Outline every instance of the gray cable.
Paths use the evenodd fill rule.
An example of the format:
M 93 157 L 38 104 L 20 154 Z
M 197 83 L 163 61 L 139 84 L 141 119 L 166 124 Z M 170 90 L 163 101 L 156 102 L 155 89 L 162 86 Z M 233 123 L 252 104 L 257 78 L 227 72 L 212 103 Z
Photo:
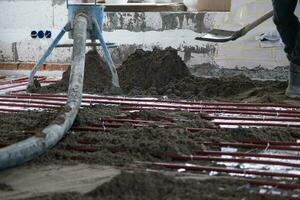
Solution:
M 87 17 L 84 15 L 80 14 L 75 17 L 74 24 L 74 41 L 72 65 L 70 76 L 70 80 L 68 94 L 68 99 L 66 104 L 60 113 L 55 120 L 51 122 L 52 123 L 35 135 L 25 140 L 9 146 L 0 149 L 0 170 L 16 166 L 24 163 L 31 160 L 44 153 L 49 149 L 56 145 L 63 137 L 65 134 L 71 127 L 75 119 L 80 107 L 82 97 L 82 93 L 84 73 L 85 55 L 86 43 Z

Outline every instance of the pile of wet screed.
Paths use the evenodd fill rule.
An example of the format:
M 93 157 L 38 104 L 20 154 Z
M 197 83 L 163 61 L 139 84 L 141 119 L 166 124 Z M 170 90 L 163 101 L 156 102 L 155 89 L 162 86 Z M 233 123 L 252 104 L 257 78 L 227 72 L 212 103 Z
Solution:
M 243 75 L 231 77 L 208 78 L 192 76 L 188 68 L 178 54 L 177 50 L 171 48 L 167 48 L 163 50 L 157 48 L 152 51 L 145 51 L 141 49 L 137 49 L 118 69 L 120 84 L 124 95 L 131 96 L 152 96 L 157 97 L 166 96 L 173 99 L 184 99 L 207 100 L 262 102 L 279 102 L 290 101 L 283 95 L 287 86 L 287 82 L 283 81 L 265 81 L 253 80 Z M 111 75 L 107 66 L 99 54 L 95 51 L 89 51 L 86 55 L 85 67 L 84 86 L 83 88 L 85 93 L 100 94 L 116 94 L 111 92 Z M 62 80 L 55 84 L 42 87 L 37 92 L 46 93 L 66 92 L 68 87 L 69 81 L 70 67 L 63 75 Z

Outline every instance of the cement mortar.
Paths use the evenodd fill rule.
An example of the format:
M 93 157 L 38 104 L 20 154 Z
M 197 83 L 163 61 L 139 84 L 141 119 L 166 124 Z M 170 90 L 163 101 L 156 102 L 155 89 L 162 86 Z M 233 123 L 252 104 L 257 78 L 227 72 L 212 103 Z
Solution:
M 122 65 L 119 71 L 120 79 L 120 84 L 122 88 L 125 92 L 128 92 L 134 88 L 139 88 L 143 90 L 146 90 L 152 87 L 156 88 L 160 88 L 172 81 L 178 80 L 187 76 L 190 76 L 190 73 L 184 62 L 182 60 L 178 55 L 177 50 L 170 48 L 165 49 L 167 50 L 154 49 L 152 52 L 148 51 L 138 50 L 127 59 Z
M 167 96 L 171 98 L 206 100 L 237 101 L 258 102 L 287 102 L 290 100 L 284 96 L 284 93 L 288 83 L 284 81 L 268 81 L 252 80 L 244 75 L 242 74 L 231 77 L 207 78 L 191 76 L 188 68 L 177 54 L 176 50 L 172 49 L 160 50 L 157 49 L 152 52 L 146 52 L 142 50 L 138 50 L 125 61 L 120 69 L 120 84 L 125 93 L 131 96 L 143 95 L 148 96 Z
M 224 68 L 213 64 L 207 63 L 202 63 L 204 64 L 190 66 L 189 68 L 192 74 L 196 76 L 205 77 L 232 77 L 240 75 L 243 75 L 251 79 L 262 80 L 271 80 L 284 81 L 288 80 L 288 78 L 289 66 L 278 66 L 272 69 L 262 68 L 264 67 L 259 66 L 252 68 L 240 67 L 232 68 L 234 69 Z
M 106 93 L 108 92 L 110 87 L 111 87 L 111 74 L 107 66 L 97 51 L 89 51 L 86 55 L 85 65 L 84 82 L 83 87 L 83 91 L 87 93 Z M 43 93 L 45 93 L 68 92 L 69 79 L 70 75 L 71 67 L 69 67 L 66 72 L 63 73 L 63 75 L 62 80 L 55 84 L 43 87 L 42 86 L 38 92 Z
M 1 183 L 0 181 L 0 192 L 3 191 L 14 191 L 14 190 L 11 186 L 6 184 L 7 183 Z
M 57 115 L 57 112 L 51 111 L 38 112 L 32 111 L 27 111 L 29 112 L 11 113 L 5 113 L 7 114 L 1 113 L 0 116 L 0 146 L 6 146 L 7 144 L 11 144 L 16 142 L 21 141 L 35 134 L 35 132 L 41 130 L 48 125 L 49 125 L 50 121 L 54 120 Z
M 38 200 L 42 199 L 53 200 L 66 200 L 64 199 L 80 200 L 84 199 L 91 200 L 101 199 L 102 200 L 113 200 L 117 199 L 122 200 L 141 200 L 174 199 L 178 200 L 185 199 L 194 200 L 198 199 L 213 200 L 238 200 L 245 199 L 249 200 L 270 199 L 284 199 L 281 197 L 262 197 L 256 194 L 257 189 L 249 190 L 249 184 L 242 181 L 231 179 L 210 178 L 206 180 L 184 179 L 176 178 L 172 176 L 165 175 L 158 173 L 136 172 L 132 173 L 128 172 L 124 172 L 113 178 L 111 181 L 97 187 L 93 190 L 85 194 L 73 193 L 57 193 L 26 199 L 29 200 Z
M 167 85 L 159 90 L 158 89 L 158 94 L 166 94 L 172 97 L 178 97 L 186 99 L 227 101 L 262 102 L 278 102 L 288 99 L 284 97 L 284 93 L 287 86 L 287 82 L 273 81 L 262 81 L 254 80 L 242 75 L 232 77 L 206 78 L 189 76 L 182 79 L 180 81 L 172 82 Z
M 154 49 L 151 53 L 151 51 L 136 50 L 123 64 L 120 70 L 118 70 L 121 87 L 126 93 L 134 88 L 139 87 L 145 90 L 153 87 L 158 88 L 162 87 L 172 81 L 181 79 L 186 76 L 190 76 L 190 72 L 184 63 L 178 55 L 176 49 L 168 48 L 165 50 Z M 111 84 L 111 75 L 106 65 L 98 53 L 94 51 L 90 51 L 86 54 L 85 71 L 83 91 L 86 93 L 108 94 Z M 64 74 L 61 81 L 52 85 L 40 88 L 39 92 L 43 93 L 60 92 L 66 92 L 68 87 L 69 81 L 70 67 Z
M 103 127 L 101 119 L 107 117 L 126 116 L 131 119 L 142 120 L 155 120 L 157 121 L 148 127 L 136 128 L 129 124 L 125 124 L 119 128 L 113 129 L 112 132 L 69 131 L 67 136 L 54 148 L 40 158 L 29 164 L 42 165 L 53 163 L 60 164 L 83 163 L 92 163 L 97 164 L 123 166 L 138 161 L 167 161 L 170 159 L 165 155 L 170 153 L 185 154 L 191 154 L 195 151 L 210 149 L 202 144 L 204 141 L 223 142 L 254 142 L 287 141 L 295 141 L 292 135 L 296 131 L 292 129 L 278 128 L 217 129 L 213 132 L 207 131 L 190 132 L 186 130 L 187 127 L 200 128 L 215 128 L 215 126 L 208 121 L 202 118 L 206 115 L 186 112 L 173 112 L 167 113 L 159 111 L 145 111 L 137 113 L 130 113 L 122 111 L 117 107 L 103 106 L 93 106 L 93 107 L 81 109 L 77 117 L 74 126 L 86 127 L 93 126 Z M 31 112 L 33 111 L 13 114 L 0 114 L 1 123 L 0 126 L 0 132 L 1 144 L 5 146 L 21 140 L 31 136 L 30 134 L 24 134 L 22 130 L 30 130 L 32 134 L 37 130 L 43 127 L 51 121 L 57 114 L 54 112 Z M 159 127 L 167 122 L 175 124 L 167 129 Z M 78 151 L 81 147 L 87 150 Z M 24 123 L 29 119 L 31 123 Z M 92 152 L 87 149 L 92 148 Z
M 185 99 L 219 101 L 254 102 L 295 103 L 299 101 L 287 98 L 284 94 L 288 83 L 284 81 L 269 80 L 265 81 L 259 80 L 252 80 L 244 75 L 240 74 L 236 76 L 224 76 L 217 78 L 208 78 L 192 76 L 189 71 L 188 68 L 178 55 L 176 49 L 168 48 L 164 50 L 156 49 L 152 51 L 137 50 L 131 55 L 127 59 L 118 70 L 121 87 L 127 96 L 154 96 L 158 97 L 165 96 L 172 99 Z M 111 76 L 105 64 L 97 52 L 91 51 L 87 53 L 84 83 L 84 92 L 96 94 L 110 94 Z M 43 93 L 60 92 L 67 92 L 68 80 L 70 68 L 64 74 L 62 79 L 59 83 L 41 88 L 39 92 Z
M 113 199 L 124 199 L 128 200 L 139 199 L 151 200 L 162 199 L 188 199 L 192 200 L 201 199 L 213 200 L 220 199 L 226 200 L 243 199 L 260 199 L 256 194 L 252 194 L 246 189 L 248 184 L 244 182 L 225 179 L 220 180 L 216 178 L 203 181 L 187 179 L 179 179 L 157 173 L 137 173 L 122 173 L 118 176 L 117 176 L 109 182 L 98 187 L 94 190 L 86 194 L 88 197 L 106 199 L 104 200 Z

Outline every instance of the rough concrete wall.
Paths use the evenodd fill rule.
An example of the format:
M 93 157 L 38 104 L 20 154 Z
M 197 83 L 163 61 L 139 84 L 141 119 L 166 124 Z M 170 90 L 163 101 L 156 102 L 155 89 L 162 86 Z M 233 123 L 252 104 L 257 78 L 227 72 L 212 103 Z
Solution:
M 104 31 L 111 31 L 123 29 L 123 30 L 127 30 L 135 32 L 139 32 L 152 31 L 154 30 L 159 31 L 170 30 L 183 29 L 187 29 L 192 30 L 199 33 L 207 31 L 209 27 L 211 27 L 213 23 L 209 16 L 205 16 L 205 13 L 107 13 L 106 20 L 104 24 Z
M 197 14 L 189 13 L 184 14 L 174 13 L 108 13 L 104 24 L 105 36 L 107 42 L 114 42 L 120 45 L 120 48 L 113 50 L 114 60 L 118 63 L 122 62 L 135 48 L 151 49 L 155 47 L 159 47 L 163 48 L 171 46 L 181 51 L 180 54 L 188 64 L 194 67 L 203 63 L 208 63 L 217 64 L 228 68 L 245 66 L 250 68 L 258 66 L 270 68 L 288 64 L 284 54 L 282 47 L 270 48 L 261 48 L 256 40 L 256 36 L 263 32 L 275 28 L 271 20 L 238 41 L 222 44 L 207 43 L 193 40 L 199 33 L 204 32 L 214 27 L 218 28 L 237 29 L 252 21 L 270 9 L 271 9 L 271 0 L 233 0 L 232 5 L 232 12 L 228 13 L 201 13 Z M 31 39 L 30 34 L 30 30 L 51 30 L 54 36 L 67 21 L 67 12 L 64 0 L 2 0 L 0 3 L 0 61 L 30 61 L 35 62 L 42 54 L 49 44 L 51 43 L 52 39 Z M 71 48 L 64 49 L 56 49 L 49 58 L 47 62 L 70 62 Z M 71 43 L 67 36 L 63 39 L 62 43 Z M 300 14 L 299 7 L 296 12 Z

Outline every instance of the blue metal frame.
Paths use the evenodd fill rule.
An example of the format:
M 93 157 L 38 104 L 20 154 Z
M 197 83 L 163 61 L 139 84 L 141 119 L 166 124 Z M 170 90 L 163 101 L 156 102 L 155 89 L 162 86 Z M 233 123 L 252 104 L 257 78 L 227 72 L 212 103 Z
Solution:
M 43 55 L 38 61 L 35 65 L 30 74 L 29 79 L 28 88 L 30 88 L 34 87 L 34 77 L 37 72 L 40 68 L 43 63 L 44 63 L 51 53 L 56 46 L 67 31 L 69 31 L 70 27 L 70 23 L 66 23 L 68 24 L 63 28 L 52 42 L 46 51 Z
M 114 64 L 110 53 L 108 49 L 104 39 L 103 36 L 102 31 L 98 23 L 96 18 L 93 18 L 94 26 L 95 26 L 97 39 L 99 38 L 102 49 L 105 60 L 111 72 L 112 76 L 112 83 L 114 87 L 120 88 L 118 75 Z
M 88 22 L 88 30 L 90 34 L 90 38 L 93 42 L 98 39 L 100 41 L 102 52 L 103 50 L 104 59 L 108 66 L 111 72 L 112 76 L 112 83 L 113 87 L 120 88 L 118 75 L 110 53 L 103 37 L 102 30 L 103 21 L 104 17 L 104 6 L 96 5 L 96 0 L 94 5 L 89 4 L 83 5 L 85 4 L 76 4 L 70 5 L 67 0 L 68 13 L 69 23 L 65 27 L 58 35 L 51 44 L 48 49 L 36 64 L 31 72 L 29 79 L 28 89 L 34 88 L 34 76 L 41 66 L 45 61 L 52 51 L 56 46 L 65 33 L 67 31 L 71 31 L 74 21 L 74 19 L 78 13 L 86 15 Z
M 86 13 L 89 19 L 89 26 L 92 26 L 94 22 L 93 21 L 94 18 L 96 18 L 97 23 L 102 27 L 103 22 L 104 18 L 104 6 L 92 5 L 86 5 L 82 4 L 84 5 L 69 5 L 68 8 L 68 17 L 69 21 L 73 21 L 73 19 L 77 13 L 82 12 Z M 94 34 L 95 32 L 95 31 L 94 27 L 89 27 L 93 32 Z M 98 38 L 91 38 L 94 39 L 100 39 Z

